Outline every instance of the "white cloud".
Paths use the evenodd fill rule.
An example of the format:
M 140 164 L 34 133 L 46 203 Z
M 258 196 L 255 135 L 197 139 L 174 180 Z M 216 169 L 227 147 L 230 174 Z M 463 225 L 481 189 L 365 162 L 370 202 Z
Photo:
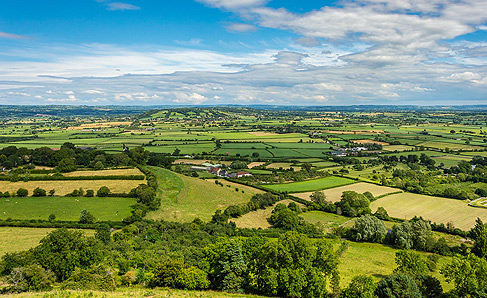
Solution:
M 269 1 L 267 0 L 197 0 L 197 1 L 214 7 L 221 8 L 230 9 L 228 10 L 260 6 L 265 4 Z
M 31 37 L 22 35 L 15 34 L 11 33 L 3 32 L 0 31 L 0 38 L 11 39 L 31 39 Z
M 116 11 L 119 10 L 140 10 L 140 7 L 130 4 L 126 3 L 116 2 L 111 2 L 106 4 L 108 10 Z
M 199 46 L 201 45 L 203 40 L 198 38 L 193 38 L 187 41 L 174 40 L 175 43 L 180 45 L 187 46 Z
M 225 26 L 226 29 L 231 32 L 253 32 L 257 30 L 258 28 L 254 25 L 242 23 L 232 23 Z

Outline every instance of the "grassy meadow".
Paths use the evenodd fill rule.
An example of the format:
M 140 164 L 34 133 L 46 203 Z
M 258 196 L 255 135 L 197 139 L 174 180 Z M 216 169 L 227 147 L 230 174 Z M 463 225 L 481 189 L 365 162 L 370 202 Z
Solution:
M 40 240 L 55 229 L 50 228 L 34 228 L 12 227 L 0 227 L 0 257 L 7 253 L 27 250 L 34 247 L 38 245 Z M 86 234 L 84 235 L 90 236 L 94 235 L 94 230 L 81 230 Z
M 229 206 L 244 203 L 249 201 L 252 195 L 263 192 L 254 188 L 232 183 L 222 180 L 223 186 L 215 184 L 214 180 L 205 180 L 189 177 L 175 173 L 165 169 L 154 167 L 149 167 L 155 174 L 159 182 L 158 194 L 162 199 L 160 210 L 153 211 L 148 214 L 148 218 L 153 219 L 162 219 L 171 221 L 188 222 L 196 218 L 200 218 L 204 221 L 209 221 L 214 213 L 217 209 L 224 209 Z
M 47 220 L 50 214 L 55 214 L 56 220 L 67 221 L 79 221 L 81 210 L 87 210 L 94 215 L 97 220 L 108 221 L 120 221 L 125 217 L 130 216 L 131 206 L 137 202 L 134 198 L 123 198 L 109 197 L 105 198 L 91 197 L 13 197 L 9 198 L 1 198 L 0 203 L 0 219 L 4 220 L 9 218 L 14 219 L 25 220 L 36 219 Z

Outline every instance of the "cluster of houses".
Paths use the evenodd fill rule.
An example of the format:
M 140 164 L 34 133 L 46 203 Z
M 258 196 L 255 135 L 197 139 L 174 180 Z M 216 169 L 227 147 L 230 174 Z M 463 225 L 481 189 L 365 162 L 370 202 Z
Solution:
M 356 152 L 362 151 L 366 151 L 369 149 L 365 147 L 353 147 L 351 148 L 337 148 L 337 151 L 331 151 L 328 153 L 334 156 L 341 157 L 343 157 L 349 155 L 355 155 Z M 348 151 L 350 152 L 347 152 Z M 353 154 L 350 154 L 351 153 Z
M 220 164 L 202 163 L 204 164 L 202 164 L 198 166 L 193 166 L 192 165 L 191 170 L 200 171 L 206 171 L 209 173 L 219 177 L 234 178 L 239 178 L 243 177 L 252 176 L 253 175 L 245 171 L 240 171 L 232 173 L 227 172 L 226 170 L 222 169 L 222 165 Z

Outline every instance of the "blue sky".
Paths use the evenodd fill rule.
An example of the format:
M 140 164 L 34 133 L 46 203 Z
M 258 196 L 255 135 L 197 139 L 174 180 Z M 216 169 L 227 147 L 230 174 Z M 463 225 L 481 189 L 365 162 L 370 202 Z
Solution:
M 0 13 L 0 104 L 82 104 L 95 105 L 118 104 L 124 105 L 211 104 L 347 105 L 358 104 L 416 104 L 425 105 L 470 104 L 487 104 L 487 0 L 366 0 L 362 1 L 290 0 L 186 0 L 171 1 L 151 0 L 87 0 L 71 1 L 49 0 L 17 0 L 2 2 Z

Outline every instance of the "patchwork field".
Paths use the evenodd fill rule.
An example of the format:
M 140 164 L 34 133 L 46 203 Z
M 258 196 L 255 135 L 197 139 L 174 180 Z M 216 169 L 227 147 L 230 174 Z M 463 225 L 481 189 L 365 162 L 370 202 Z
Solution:
M 276 204 L 282 203 L 286 205 L 286 206 L 290 203 L 295 201 L 289 200 L 284 200 L 280 201 L 274 205 L 263 209 L 259 209 L 255 211 L 246 214 L 238 218 L 233 218 L 228 221 L 234 222 L 240 228 L 253 228 L 257 229 L 260 228 L 265 229 L 271 226 L 267 220 L 271 215 L 274 208 Z M 301 206 L 301 204 L 297 204 Z
M 139 175 L 144 175 L 140 170 L 136 168 L 131 168 L 133 169 L 112 169 L 108 170 L 88 171 L 76 171 L 65 173 L 63 173 L 63 176 L 70 177 L 91 176 L 118 176 Z
M 384 207 L 392 217 L 409 219 L 415 216 L 421 216 L 426 219 L 434 222 L 446 224 L 451 221 L 454 226 L 464 230 L 468 230 L 474 226 L 477 217 L 481 218 L 483 221 L 487 221 L 487 209 L 471 207 L 464 201 L 436 197 L 409 193 L 403 193 L 387 196 L 371 203 L 371 208 L 373 212 L 379 207 Z
M 359 193 L 363 193 L 367 191 L 371 192 L 375 197 L 387 194 L 396 192 L 401 190 L 394 188 L 383 186 L 378 185 L 369 183 L 363 182 L 359 183 L 323 190 L 324 194 L 326 195 L 327 201 L 336 202 L 340 201 L 342 193 L 345 191 L 355 191 Z M 314 192 L 307 192 L 303 193 L 294 193 L 290 195 L 292 195 L 303 199 L 310 200 L 310 195 Z
M 121 198 L 73 197 L 27 197 L 21 198 L 14 197 L 10 198 L 2 198 L 0 201 L 0 219 L 4 220 L 9 218 L 23 220 L 38 219 L 47 220 L 50 214 L 55 214 L 56 220 L 67 221 L 78 221 L 80 217 L 80 212 L 85 209 L 92 213 L 97 220 L 110 221 L 120 221 L 125 217 L 130 216 L 131 206 L 137 202 L 134 198 Z
M 159 182 L 158 194 L 162 199 L 160 210 L 150 212 L 147 216 L 150 219 L 163 219 L 171 221 L 188 222 L 196 218 L 200 218 L 204 221 L 209 221 L 214 213 L 217 209 L 224 209 L 229 206 L 248 202 L 253 194 L 260 193 L 263 191 L 250 187 L 232 183 L 222 180 L 223 187 L 215 184 L 214 180 L 207 181 L 178 174 L 161 168 L 153 167 L 149 167 L 155 174 Z
M 34 247 L 38 245 L 40 240 L 44 237 L 50 232 L 54 230 L 50 228 L 32 228 L 10 227 L 0 227 L 0 257 L 7 253 L 20 251 L 27 250 Z M 92 236 L 95 232 L 92 230 L 81 230 L 88 236 Z M 11 240 L 15 239 L 15 241 Z
M 331 233 L 332 229 L 353 220 L 347 217 L 331 213 L 320 211 L 310 211 L 300 214 L 300 215 L 304 220 L 315 225 L 326 233 Z
M 0 181 L 0 191 L 4 192 L 8 190 L 11 194 L 15 192 L 20 188 L 24 188 L 28 190 L 30 196 L 35 188 L 39 187 L 47 191 L 54 189 L 56 195 L 64 195 L 70 193 L 76 189 L 82 188 L 86 190 L 90 189 L 96 192 L 101 186 L 106 186 L 114 193 L 129 193 L 130 190 L 145 182 L 144 180 L 61 180 L 57 181 L 30 181 L 24 182 L 22 181 L 18 182 Z
M 355 183 L 355 181 L 350 179 L 340 177 L 330 176 L 323 178 L 290 183 L 280 184 L 267 185 L 263 185 L 263 187 L 273 190 L 284 192 L 294 193 L 301 192 L 307 192 L 326 189 L 341 186 Z

